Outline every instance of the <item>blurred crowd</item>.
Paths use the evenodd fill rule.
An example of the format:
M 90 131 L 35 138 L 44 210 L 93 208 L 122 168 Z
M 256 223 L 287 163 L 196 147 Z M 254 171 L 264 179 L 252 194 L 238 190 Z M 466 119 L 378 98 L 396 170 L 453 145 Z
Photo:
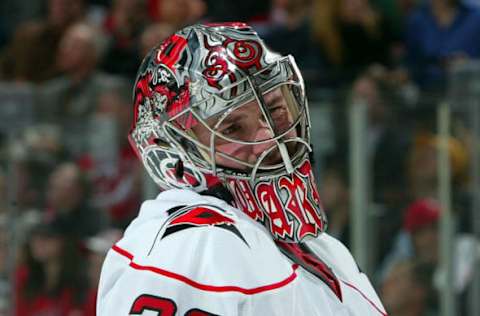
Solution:
M 95 296 L 102 260 L 108 250 L 135 216 L 144 197 L 145 183 L 142 168 L 130 148 L 126 136 L 132 120 L 131 91 L 138 66 L 149 49 L 183 26 L 201 22 L 245 21 L 252 25 L 271 48 L 281 53 L 294 55 L 304 75 L 311 104 L 328 103 L 332 129 L 328 140 L 314 134 L 316 148 L 320 148 L 316 167 L 319 174 L 321 195 L 329 220 L 329 233 L 350 245 L 350 192 L 348 156 L 349 140 L 347 111 L 351 105 L 366 104 L 368 118 L 366 149 L 369 163 L 370 191 L 378 244 L 374 256 L 375 273 L 372 277 L 390 316 L 437 315 L 439 306 L 437 299 L 439 289 L 444 285 L 438 255 L 440 206 L 437 201 L 438 181 L 437 169 L 439 148 L 447 149 L 451 169 L 455 226 L 455 292 L 458 297 L 460 314 L 465 315 L 466 294 L 473 271 L 478 245 L 472 237 L 470 150 L 474 146 L 471 127 L 462 119 L 453 119 L 451 138 L 444 142 L 437 137 L 435 108 L 448 94 L 452 73 L 480 57 L 480 0 L 238 0 L 1 0 L 0 8 L 0 207 L 0 316 L 13 309 L 16 316 L 95 316 Z M 322 146 L 322 142 L 331 142 L 332 146 Z M 322 99 L 327 90 L 328 102 Z

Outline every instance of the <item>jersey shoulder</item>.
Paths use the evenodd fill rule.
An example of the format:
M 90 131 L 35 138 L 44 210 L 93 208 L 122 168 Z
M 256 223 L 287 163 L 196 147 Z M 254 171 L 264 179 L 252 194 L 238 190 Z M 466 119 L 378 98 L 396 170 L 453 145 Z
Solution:
M 315 239 L 308 241 L 308 245 L 314 250 L 316 254 L 330 266 L 339 277 L 345 280 L 357 277 L 361 272 L 361 271 L 349 250 L 342 242 L 326 233 L 323 233 Z
M 353 292 L 360 293 L 360 297 L 368 301 L 368 306 L 374 306 L 376 310 L 386 315 L 385 310 L 377 294 L 366 275 L 360 269 L 351 253 L 344 244 L 326 233 L 322 233 L 319 237 L 308 242 L 308 244 L 311 248 L 332 270 L 341 282 L 343 289 L 348 288 L 350 293 L 353 288 Z M 345 300 L 350 300 L 350 304 L 356 305 L 352 302 L 359 296 L 350 296 L 351 299 L 345 298 Z
M 114 251 L 130 260 L 133 265 L 145 270 L 157 271 L 160 277 L 166 277 L 179 282 L 184 282 L 205 287 L 233 287 L 248 292 L 258 288 L 280 283 L 291 277 L 295 274 L 294 267 L 279 251 L 266 231 L 244 214 L 234 208 L 216 205 L 212 203 L 175 207 L 168 211 L 168 216 L 154 221 L 148 221 L 134 229 L 129 229 L 129 234 L 114 247 Z

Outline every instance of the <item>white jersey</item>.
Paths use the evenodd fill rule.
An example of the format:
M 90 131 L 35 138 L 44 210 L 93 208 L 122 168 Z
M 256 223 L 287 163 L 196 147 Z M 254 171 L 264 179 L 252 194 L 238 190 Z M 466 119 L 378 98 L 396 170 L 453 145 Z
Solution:
M 349 251 L 338 241 L 325 233 L 304 243 L 305 247 L 327 267 L 319 273 L 311 272 L 284 254 L 271 238 L 269 232 L 261 225 L 220 199 L 184 190 L 170 190 L 162 193 L 156 199 L 143 202 L 139 215 L 126 230 L 123 238 L 109 251 L 102 270 L 97 301 L 97 314 L 101 316 L 120 315 L 187 315 L 191 316 L 212 315 L 291 315 L 302 316 L 359 315 L 386 315 L 384 308 L 366 276 L 359 271 Z

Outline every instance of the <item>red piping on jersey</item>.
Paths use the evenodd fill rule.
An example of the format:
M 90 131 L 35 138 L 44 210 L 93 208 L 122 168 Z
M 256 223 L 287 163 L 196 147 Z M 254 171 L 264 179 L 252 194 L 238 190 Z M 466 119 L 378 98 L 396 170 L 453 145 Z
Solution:
M 351 288 L 355 290 L 365 299 L 383 316 L 387 316 L 389 315 L 382 311 L 381 310 L 381 309 L 374 304 L 363 292 L 353 285 L 346 282 L 342 280 L 343 283 Z
M 291 275 L 285 279 L 279 282 L 254 288 L 244 288 L 236 286 L 217 286 L 202 284 L 188 278 L 182 275 L 152 266 L 146 266 L 140 265 L 132 261 L 134 257 L 132 254 L 116 245 L 111 248 L 113 250 L 122 256 L 128 258 L 130 262 L 129 266 L 136 270 L 148 271 L 165 276 L 166 277 L 178 280 L 198 289 L 206 291 L 217 292 L 239 292 L 247 295 L 251 295 L 260 293 L 280 288 L 289 284 L 297 277 L 296 271 L 298 267 L 298 264 L 293 264 L 292 267 L 293 270 Z
M 125 250 L 121 248 L 116 245 L 114 245 L 112 246 L 112 250 L 113 250 L 119 254 L 127 258 L 131 261 L 133 260 L 133 255 L 128 252 Z

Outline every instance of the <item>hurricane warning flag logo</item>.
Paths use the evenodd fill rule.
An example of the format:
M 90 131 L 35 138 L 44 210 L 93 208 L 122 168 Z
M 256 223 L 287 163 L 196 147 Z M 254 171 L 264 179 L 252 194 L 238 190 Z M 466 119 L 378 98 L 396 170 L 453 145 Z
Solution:
M 172 216 L 168 223 L 164 233 L 162 239 L 174 233 L 191 228 L 202 227 L 215 227 L 226 230 L 234 234 L 242 240 L 248 247 L 248 244 L 238 229 L 235 225 L 235 221 L 227 215 L 225 211 L 209 205 L 203 205 L 199 206 L 193 206 L 185 208 L 182 208 L 172 214 Z

